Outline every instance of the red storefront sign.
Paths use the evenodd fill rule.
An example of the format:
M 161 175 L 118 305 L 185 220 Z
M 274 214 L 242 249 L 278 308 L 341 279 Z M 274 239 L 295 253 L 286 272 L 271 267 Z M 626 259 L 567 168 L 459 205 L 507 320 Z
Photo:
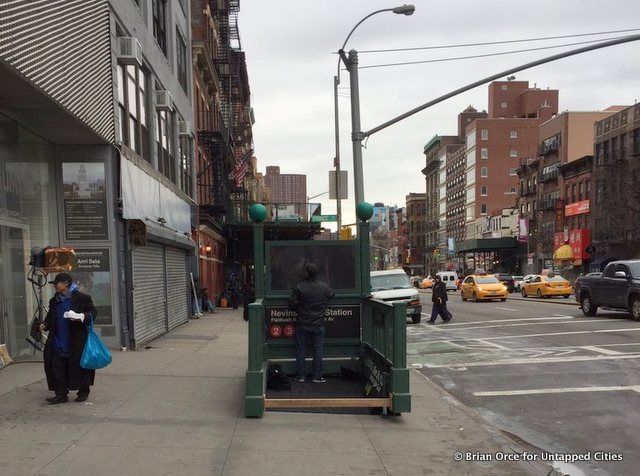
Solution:
M 568 217 L 583 214 L 589 213 L 590 209 L 590 200 L 584 200 L 582 201 L 576 202 L 569 204 L 565 206 L 565 217 Z
M 575 260 L 584 259 L 589 259 L 590 255 L 584 251 L 591 243 L 591 231 L 587 229 L 578 229 L 569 231 L 565 235 L 565 232 L 559 232 L 554 235 L 554 250 L 557 250 L 561 246 L 568 243 L 571 247 L 573 252 L 573 257 Z

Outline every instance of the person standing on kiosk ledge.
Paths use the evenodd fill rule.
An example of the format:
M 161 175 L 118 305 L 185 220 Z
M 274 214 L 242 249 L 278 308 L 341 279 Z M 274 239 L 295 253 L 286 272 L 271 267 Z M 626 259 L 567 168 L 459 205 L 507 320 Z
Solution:
M 296 369 L 297 375 L 295 381 L 300 382 L 305 382 L 305 355 L 306 345 L 309 339 L 313 340 L 314 350 L 312 383 L 322 383 L 326 382 L 323 376 L 323 347 L 325 331 L 324 326 L 326 309 L 329 301 L 335 294 L 328 284 L 317 279 L 318 267 L 312 263 L 306 263 L 303 269 L 304 279 L 294 287 L 290 300 L 290 307 L 297 312 L 297 322 L 295 334 L 296 340 Z
M 435 275 L 435 283 L 433 287 L 432 298 L 433 305 L 431 319 L 427 322 L 430 324 L 434 324 L 437 319 L 438 315 L 440 315 L 444 323 L 449 322 L 453 316 L 448 310 L 446 304 L 448 299 L 446 285 L 442 280 L 440 275 Z

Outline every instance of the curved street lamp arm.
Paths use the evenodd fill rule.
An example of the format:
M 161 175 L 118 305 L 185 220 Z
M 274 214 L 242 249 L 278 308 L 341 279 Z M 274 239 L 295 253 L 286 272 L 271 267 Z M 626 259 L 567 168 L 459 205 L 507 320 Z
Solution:
M 348 41 L 354 32 L 357 28 L 361 24 L 370 17 L 379 13 L 385 12 L 394 11 L 394 8 L 387 8 L 385 9 L 381 9 L 373 12 L 369 14 L 360 20 L 352 29 L 347 36 L 342 46 L 339 51 L 343 51 Z M 338 59 L 337 73 L 338 83 L 340 78 L 340 64 L 341 58 L 340 55 Z

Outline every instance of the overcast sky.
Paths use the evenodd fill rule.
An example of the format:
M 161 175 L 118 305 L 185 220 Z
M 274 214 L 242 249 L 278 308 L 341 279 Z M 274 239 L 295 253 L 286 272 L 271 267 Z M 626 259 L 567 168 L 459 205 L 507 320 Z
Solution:
M 254 142 L 260 171 L 268 165 L 279 165 L 283 173 L 307 174 L 308 194 L 312 196 L 328 190 L 328 173 L 334 157 L 333 80 L 337 64 L 336 51 L 357 21 L 374 10 L 396 6 L 402 2 L 371 0 L 242 0 L 240 18 L 241 47 L 246 51 L 253 106 L 255 111 Z M 415 0 L 416 12 L 411 17 L 382 12 L 363 23 L 346 46 L 360 50 L 428 46 L 517 39 L 640 28 L 640 0 L 540 0 L 533 2 L 510 0 Z M 367 201 L 403 206 L 408 192 L 425 192 L 424 177 L 420 171 L 424 166 L 423 145 L 435 134 L 455 134 L 457 114 L 471 104 L 479 110 L 487 109 L 487 87 L 482 86 L 437 105 L 371 137 L 364 152 L 365 197 Z M 508 68 L 578 46 L 558 49 L 441 63 L 360 70 L 362 128 L 366 130 L 429 100 L 473 81 Z M 636 42 L 584 54 L 518 73 L 517 79 L 560 90 L 560 110 L 601 110 L 613 104 L 633 104 L 640 96 L 640 43 Z M 537 47 L 625 35 L 611 34 L 595 37 L 439 50 L 360 55 L 360 65 L 434 59 Z M 342 168 L 349 171 L 349 201 L 343 204 L 344 223 L 354 222 L 352 162 L 347 72 L 343 71 L 340 104 Z M 335 213 L 335 203 L 325 196 L 312 201 L 321 201 L 324 214 Z

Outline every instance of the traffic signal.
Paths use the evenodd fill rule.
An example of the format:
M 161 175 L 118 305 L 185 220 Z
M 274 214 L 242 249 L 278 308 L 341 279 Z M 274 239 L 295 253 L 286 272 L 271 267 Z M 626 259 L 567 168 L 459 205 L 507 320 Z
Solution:
M 340 231 L 340 239 L 343 240 L 348 240 L 353 239 L 351 227 L 343 227 Z

